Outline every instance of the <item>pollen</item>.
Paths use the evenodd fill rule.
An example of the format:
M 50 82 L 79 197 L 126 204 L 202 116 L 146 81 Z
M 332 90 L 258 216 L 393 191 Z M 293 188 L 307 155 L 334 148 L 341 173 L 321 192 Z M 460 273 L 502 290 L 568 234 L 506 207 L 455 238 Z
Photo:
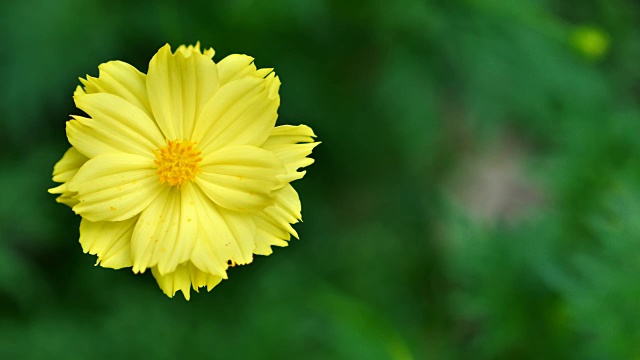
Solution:
M 195 146 L 195 142 L 174 140 L 168 142 L 165 147 L 156 150 L 156 160 L 154 161 L 157 166 L 157 174 L 161 183 L 166 183 L 171 186 L 179 188 L 186 182 L 194 179 L 199 172 L 199 164 L 202 160 L 200 151 Z

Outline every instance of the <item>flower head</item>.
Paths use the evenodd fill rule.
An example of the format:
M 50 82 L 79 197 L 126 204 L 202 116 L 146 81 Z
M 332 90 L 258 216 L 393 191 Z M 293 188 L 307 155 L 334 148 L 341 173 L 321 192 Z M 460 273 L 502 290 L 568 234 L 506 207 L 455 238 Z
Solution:
M 256 69 L 251 56 L 231 55 L 216 63 L 212 59 L 214 51 L 210 49 L 202 51 L 196 46 L 180 46 L 174 54 L 167 44 L 152 58 L 146 75 L 125 62 L 113 61 L 100 65 L 99 78 L 87 76 L 73 94 L 76 106 L 89 116 L 73 116 L 66 126 L 67 138 L 72 146 L 54 167 L 53 180 L 62 184 L 48 191 L 60 195 L 57 200 L 69 206 L 81 217 L 80 242 L 84 251 L 96 255 L 101 266 L 115 269 L 131 267 L 136 274 L 150 269 L 162 290 L 171 298 L 179 289 L 188 300 L 191 288 L 205 287 L 209 290 L 227 277 L 228 266 L 252 263 L 253 254 L 269 255 L 273 245 L 286 246 L 291 234 L 298 237 L 291 225 L 301 219 L 299 197 L 290 182 L 305 176 L 299 169 L 314 162 L 307 157 L 318 143 L 312 130 L 306 126 L 275 126 L 279 104 L 279 79 L 271 69 Z

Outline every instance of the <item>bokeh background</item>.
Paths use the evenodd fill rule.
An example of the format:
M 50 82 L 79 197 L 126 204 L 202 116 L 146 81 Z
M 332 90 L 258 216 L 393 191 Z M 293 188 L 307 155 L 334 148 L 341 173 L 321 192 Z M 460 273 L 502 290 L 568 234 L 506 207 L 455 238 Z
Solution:
M 225 359 L 638 359 L 640 355 L 640 6 L 635 0 L 453 0 L 429 1 L 259 0 L 133 2 L 121 0 L 32 0 L 4 2 L 0 14 L 0 190 L 0 359 L 216 358 Z M 302 199 L 304 222 L 296 226 L 301 238 L 250 265 L 230 270 L 230 279 L 209 292 L 167 299 L 151 276 L 94 267 L 95 258 L 82 253 L 78 240 L 79 218 L 47 192 L 53 165 L 68 147 L 63 126 L 75 111 L 71 95 L 81 75 L 97 76 L 98 64 L 119 58 L 146 72 L 150 57 L 167 41 L 174 47 L 199 41 L 216 49 L 216 61 L 233 52 L 254 55 L 258 67 L 274 67 L 282 80 L 279 124 L 310 124 L 323 143 L 313 152 L 316 162 L 296 185 Z

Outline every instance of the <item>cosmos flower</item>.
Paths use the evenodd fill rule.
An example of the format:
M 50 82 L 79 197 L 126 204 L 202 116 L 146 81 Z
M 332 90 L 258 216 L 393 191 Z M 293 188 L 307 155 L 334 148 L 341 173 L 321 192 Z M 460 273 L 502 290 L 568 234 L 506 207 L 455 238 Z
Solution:
M 162 290 L 171 297 L 180 289 L 188 300 L 191 286 L 195 290 L 206 286 L 209 291 L 227 276 L 228 267 L 252 262 L 254 254 L 270 255 L 272 246 L 286 246 L 291 235 L 298 237 L 291 224 L 301 220 L 299 196 L 289 182 L 302 178 L 306 172 L 298 170 L 314 162 L 308 157 L 317 143 L 313 131 L 308 126 L 276 126 L 280 81 L 271 69 L 256 69 L 251 56 L 231 55 L 216 63 L 212 60 L 214 49 L 202 51 L 196 46 L 180 46 L 174 54 L 168 44 L 162 47 L 151 60 L 146 75 L 127 63 L 114 61 L 99 65 L 99 78 L 87 76 L 76 90 L 74 96 L 75 105 L 89 116 L 72 116 L 66 127 L 67 138 L 72 146 L 54 167 L 53 180 L 62 184 L 48 191 L 60 195 L 56 201 L 66 204 L 82 217 L 80 228 L 80 242 L 84 251 L 98 256 L 97 265 L 115 269 L 131 267 L 134 273 L 142 273 L 150 269 Z

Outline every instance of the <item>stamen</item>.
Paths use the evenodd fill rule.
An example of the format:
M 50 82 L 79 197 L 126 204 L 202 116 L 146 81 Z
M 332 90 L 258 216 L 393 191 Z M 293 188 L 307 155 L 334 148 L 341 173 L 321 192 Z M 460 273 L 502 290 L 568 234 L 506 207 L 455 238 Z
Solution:
M 157 150 L 155 163 L 158 167 L 157 175 L 159 175 L 159 181 L 179 188 L 186 182 L 194 179 L 199 172 L 199 164 L 202 160 L 200 151 L 195 148 L 195 143 L 188 141 L 173 140 L 168 142 L 166 146 Z

